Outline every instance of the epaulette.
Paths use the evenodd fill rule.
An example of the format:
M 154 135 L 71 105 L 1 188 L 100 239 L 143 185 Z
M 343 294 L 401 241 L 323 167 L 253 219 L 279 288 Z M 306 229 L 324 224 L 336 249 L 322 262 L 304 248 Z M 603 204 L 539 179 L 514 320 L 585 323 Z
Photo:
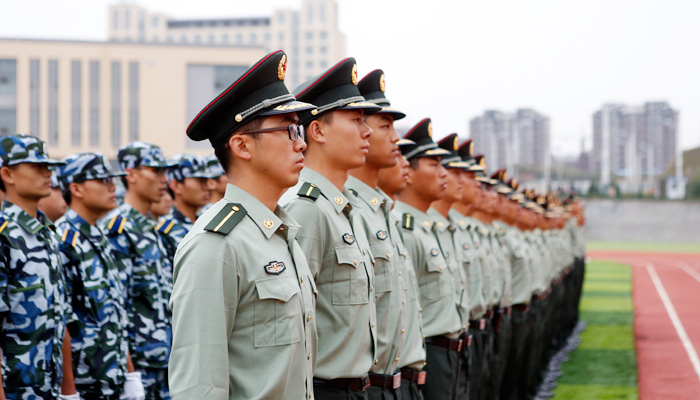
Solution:
M 243 206 L 236 203 L 232 203 L 223 207 L 207 225 L 204 230 L 224 235 L 228 235 L 233 229 L 245 216 L 247 212 Z
M 160 221 L 156 227 L 156 230 L 160 233 L 167 234 L 171 231 L 172 227 L 176 224 L 176 220 L 175 220 L 171 218 L 165 218 Z
M 413 230 L 414 226 L 414 219 L 410 213 L 404 213 L 402 217 L 402 227 L 405 229 L 409 230 Z
M 305 182 L 297 193 L 297 195 L 304 197 L 310 198 L 314 200 L 317 200 L 321 193 L 320 189 L 318 188 L 314 185 L 308 182 Z
M 62 242 L 67 243 L 74 247 L 75 247 L 76 242 L 78 237 L 78 232 L 74 230 L 69 228 L 64 232 L 61 238 Z
M 107 226 L 109 233 L 114 234 L 121 234 L 123 231 L 124 225 L 126 221 L 126 219 L 119 215 L 115 215 L 110 221 L 108 225 Z
M 2 233 L 7 226 L 9 222 L 9 221 L 3 217 L 0 216 L 0 233 Z
M 353 189 L 349 189 L 349 190 L 354 196 L 358 197 L 358 193 L 357 191 Z

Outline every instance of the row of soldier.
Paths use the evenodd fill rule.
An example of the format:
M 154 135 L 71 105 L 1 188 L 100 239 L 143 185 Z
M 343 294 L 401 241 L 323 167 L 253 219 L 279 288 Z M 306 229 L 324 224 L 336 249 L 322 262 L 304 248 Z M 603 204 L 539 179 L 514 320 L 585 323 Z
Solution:
M 287 56 L 281 51 L 267 55 L 198 114 L 186 131 L 191 140 L 210 140 L 216 154 L 206 159 L 184 154 L 166 160 L 157 146 L 136 141 L 118 150 L 119 172 L 114 174 L 100 154 L 78 154 L 59 162 L 49 159 L 43 141 L 19 134 L 0 139 L 2 190 L 7 194 L 0 217 L 3 345 L 2 350 L 3 387 L 6 398 L 120 399 L 212 398 L 298 399 L 524 399 L 535 395 L 548 359 L 560 347 L 575 325 L 583 273 L 580 203 L 525 191 L 502 170 L 488 178 L 483 157 L 472 155 L 471 141 L 459 145 L 456 133 L 434 144 L 430 118 L 418 122 L 401 140 L 392 124 L 406 115 L 388 104 L 382 70 L 375 70 L 358 82 L 354 59 L 346 59 L 289 94 L 284 84 Z M 49 211 L 61 202 L 50 200 L 50 164 L 56 164 L 57 190 L 69 205 L 54 226 L 39 209 Z M 123 203 L 117 207 L 113 180 L 117 176 L 126 190 Z

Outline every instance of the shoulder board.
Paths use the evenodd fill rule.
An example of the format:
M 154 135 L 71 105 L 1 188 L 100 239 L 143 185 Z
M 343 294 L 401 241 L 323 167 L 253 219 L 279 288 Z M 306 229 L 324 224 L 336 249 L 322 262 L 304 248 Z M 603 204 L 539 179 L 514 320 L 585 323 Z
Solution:
M 9 221 L 3 217 L 0 217 L 0 233 L 2 233 L 8 225 Z
M 156 229 L 159 233 L 168 234 L 176 223 L 175 219 L 169 218 L 164 218 L 166 219 L 161 219 L 161 220 L 156 227 Z
M 107 226 L 108 230 L 110 234 L 121 234 L 123 231 L 124 225 L 126 221 L 126 219 L 119 215 L 115 215 L 109 222 Z
M 319 189 L 314 185 L 308 182 L 305 182 L 297 193 L 297 195 L 304 197 L 310 198 L 314 200 L 318 199 L 321 193 Z
M 358 197 L 358 193 L 357 191 L 353 189 L 349 189 L 350 192 L 357 197 Z
M 247 212 L 242 205 L 235 203 L 231 204 L 228 204 L 222 208 L 210 222 L 206 226 L 204 230 L 224 235 L 228 235 L 233 229 L 245 216 Z
M 409 230 L 413 230 L 414 226 L 414 219 L 410 213 L 404 213 L 402 217 L 402 221 L 401 226 L 405 229 Z
M 61 238 L 62 242 L 67 243 L 74 247 L 75 247 L 76 242 L 78 237 L 78 232 L 74 230 L 69 228 L 63 234 Z

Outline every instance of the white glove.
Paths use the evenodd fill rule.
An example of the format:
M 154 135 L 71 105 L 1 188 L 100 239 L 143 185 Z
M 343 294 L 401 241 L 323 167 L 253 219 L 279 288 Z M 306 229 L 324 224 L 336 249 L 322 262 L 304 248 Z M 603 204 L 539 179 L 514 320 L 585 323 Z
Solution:
M 124 385 L 122 394 L 120 396 L 120 400 L 145 400 L 145 392 L 143 384 L 141 380 L 141 372 L 132 372 L 125 375 L 126 379 Z
M 69 395 L 61 394 L 60 394 L 58 398 L 60 400 L 81 400 L 81 398 L 79 394 L 77 393 Z

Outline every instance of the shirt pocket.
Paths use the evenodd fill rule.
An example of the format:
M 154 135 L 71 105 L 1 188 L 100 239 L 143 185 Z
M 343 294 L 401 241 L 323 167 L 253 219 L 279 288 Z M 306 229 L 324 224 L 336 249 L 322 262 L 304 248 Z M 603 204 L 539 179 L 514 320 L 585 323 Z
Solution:
M 391 260 L 393 251 L 393 247 L 390 243 L 382 242 L 372 243 L 370 247 L 375 260 L 374 272 L 375 276 L 375 282 L 374 284 L 376 293 L 392 292 L 393 288 L 393 281 L 392 277 L 394 272 L 393 269 L 394 265 Z
M 369 301 L 369 282 L 362 255 L 359 249 L 353 246 L 335 247 L 337 263 L 334 267 L 332 282 L 332 303 L 335 305 L 350 305 L 367 304 Z
M 254 333 L 255 347 L 265 347 L 294 344 L 300 342 L 301 335 L 302 311 L 299 297 L 300 289 L 295 277 L 289 276 L 256 280 L 255 285 L 257 293 L 254 304 Z
M 427 262 L 427 272 L 426 276 L 428 287 L 427 293 L 422 293 L 425 298 L 432 301 L 449 296 L 453 290 L 452 278 L 450 270 L 446 266 L 443 258 L 435 256 L 431 256 Z
M 110 290 L 109 283 L 105 280 L 96 280 L 92 281 L 88 281 L 84 282 L 85 302 L 84 306 L 95 319 L 96 322 L 103 320 L 109 315 L 109 311 L 107 308 L 109 305 L 109 296 Z

